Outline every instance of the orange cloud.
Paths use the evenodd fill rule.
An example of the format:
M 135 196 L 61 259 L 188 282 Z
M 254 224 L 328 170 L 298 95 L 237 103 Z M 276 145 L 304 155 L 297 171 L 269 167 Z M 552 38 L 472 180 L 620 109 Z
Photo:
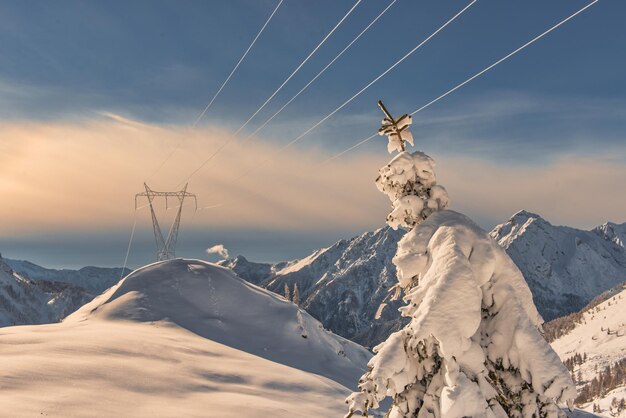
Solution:
M 0 205 L 0 219 L 5 220 L 0 235 L 67 229 L 127 227 L 132 214 L 135 193 L 142 191 L 143 183 L 180 141 L 184 140 L 176 153 L 147 183 L 155 190 L 174 190 L 181 181 L 223 142 L 230 139 L 230 133 L 217 128 L 204 128 L 192 131 L 187 128 L 141 124 L 115 115 L 106 114 L 107 118 L 80 123 L 0 124 L 0 195 L 4 196 L 4 204 Z M 288 150 L 278 154 L 279 146 L 253 140 L 243 144 L 235 140 L 216 158 L 191 180 L 188 191 L 198 194 L 199 207 L 212 206 L 216 207 L 197 212 L 191 221 L 191 209 L 185 209 L 186 223 L 200 226 L 241 227 L 309 228 L 319 226 L 331 228 L 349 224 L 367 226 L 371 221 L 371 207 L 378 206 L 383 214 L 387 203 L 380 199 L 372 182 L 378 165 L 369 158 L 360 159 L 345 167 L 338 165 L 318 166 L 322 156 L 310 151 Z M 249 171 L 249 175 L 237 180 L 239 176 Z M 250 171 L 254 167 L 267 161 L 264 165 Z M 147 219 L 148 214 L 146 210 L 141 216 Z
M 62 230 L 127 228 L 131 222 L 135 193 L 140 192 L 145 179 L 154 190 L 172 190 L 219 146 L 231 138 L 231 133 L 213 126 L 192 131 L 185 127 L 152 125 L 133 121 L 114 114 L 103 114 L 106 118 L 78 123 L 0 123 L 0 192 L 3 202 L 0 206 L 1 236 Z M 197 194 L 200 207 L 213 207 L 193 214 L 192 208 L 184 208 L 185 224 L 200 227 L 254 227 L 307 230 L 324 228 L 367 229 L 383 225 L 389 204 L 377 191 L 373 183 L 378 168 L 390 158 L 382 146 L 379 154 L 354 153 L 325 165 L 320 164 L 327 156 L 317 150 L 292 148 L 279 153 L 280 146 L 259 140 L 234 141 L 191 180 L 189 190 Z M 439 164 L 437 170 L 440 182 L 449 189 L 453 208 L 484 219 L 504 219 L 521 208 L 535 211 L 558 223 L 591 226 L 608 220 L 624 221 L 626 196 L 618 191 L 621 184 L 626 184 L 626 166 L 603 158 L 587 159 L 569 157 L 545 166 L 504 166 L 485 161 L 434 155 Z M 175 154 L 153 177 L 147 179 L 181 140 L 185 140 Z M 140 222 L 149 223 L 146 209 L 139 213 Z

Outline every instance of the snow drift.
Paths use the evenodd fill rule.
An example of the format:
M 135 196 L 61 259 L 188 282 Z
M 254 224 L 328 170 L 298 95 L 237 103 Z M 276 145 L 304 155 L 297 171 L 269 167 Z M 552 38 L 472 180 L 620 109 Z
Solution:
M 203 261 L 178 259 L 152 264 L 136 271 L 70 316 L 62 324 L 3 328 L 0 335 L 0 355 L 4 360 L 0 376 L 0 404 L 14 415 L 93 416 L 95 412 L 103 416 L 302 417 L 340 415 L 344 408 L 343 399 L 363 371 L 370 354 L 360 346 L 324 330 L 319 322 L 283 298 L 246 282 L 227 269 Z
M 141 322 L 168 321 L 203 337 L 264 358 L 293 367 L 326 376 L 349 387 L 369 357 L 367 351 L 358 345 L 324 330 L 320 323 L 303 310 L 279 296 L 249 283 L 235 275 L 231 270 L 207 262 L 196 260 L 176 259 L 150 265 L 140 269 L 125 278 L 116 286 L 80 309 L 64 321 L 69 324 L 86 320 L 127 320 Z

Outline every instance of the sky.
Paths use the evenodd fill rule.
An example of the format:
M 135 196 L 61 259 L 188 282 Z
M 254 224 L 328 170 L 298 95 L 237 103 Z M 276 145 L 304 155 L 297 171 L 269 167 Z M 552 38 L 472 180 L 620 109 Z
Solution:
M 279 1 L 0 1 L 0 210 L 0 253 L 7 257 L 27 259 L 50 267 L 115 266 L 123 264 L 133 223 L 137 224 L 128 264 L 134 267 L 153 261 L 155 248 L 149 211 L 144 206 L 134 212 L 134 195 L 142 190 L 144 181 L 154 190 L 177 190 L 193 172 L 188 189 L 197 195 L 200 211 L 185 205 L 178 245 L 178 255 L 215 260 L 205 249 L 222 243 L 232 255 L 241 254 L 256 261 L 279 261 L 303 257 L 316 248 L 383 226 L 389 203 L 373 184 L 378 169 L 389 160 L 384 140 L 378 137 L 329 163 L 324 160 L 376 132 L 382 115 L 375 102 L 381 98 L 395 115 L 413 111 L 462 82 L 590 2 L 581 0 L 519 1 L 480 0 L 426 44 L 338 112 L 287 149 L 283 147 L 322 119 L 389 67 L 469 3 L 461 1 L 399 0 L 315 82 L 262 130 L 249 136 L 307 83 L 392 1 L 363 0 L 301 69 L 239 134 L 235 133 L 355 4 L 356 0 L 284 0 L 260 37 L 199 124 L 192 126 L 277 5 Z M 626 30 L 620 18 L 626 11 L 626 2 L 602 0 L 541 40 L 415 116 L 412 128 L 417 148 L 436 159 L 438 180 L 449 190 L 453 209 L 464 212 L 488 230 L 522 208 L 538 213 L 553 223 L 588 229 L 607 221 L 626 222 L 626 78 Z M 156 208 L 164 230 L 168 228 L 175 211 L 160 204 Z M 218 149 L 218 153 L 201 169 L 197 169 Z

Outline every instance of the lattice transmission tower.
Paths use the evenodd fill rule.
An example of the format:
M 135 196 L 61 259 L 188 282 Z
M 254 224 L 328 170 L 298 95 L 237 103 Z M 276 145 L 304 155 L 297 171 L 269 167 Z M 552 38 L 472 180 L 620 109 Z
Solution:
M 194 194 L 187 192 L 187 183 L 182 190 L 173 192 L 160 192 L 150 189 L 148 185 L 144 182 L 145 192 L 136 194 L 135 199 L 135 210 L 137 210 L 139 198 L 144 197 L 148 199 L 157 249 L 157 261 L 168 260 L 176 257 L 175 252 L 183 205 L 185 198 L 193 198 L 195 205 L 197 211 L 197 199 Z M 166 211 L 168 208 L 168 198 L 176 198 L 179 204 L 176 215 L 167 235 L 167 237 L 164 237 L 154 208 L 153 201 L 158 197 L 165 197 Z

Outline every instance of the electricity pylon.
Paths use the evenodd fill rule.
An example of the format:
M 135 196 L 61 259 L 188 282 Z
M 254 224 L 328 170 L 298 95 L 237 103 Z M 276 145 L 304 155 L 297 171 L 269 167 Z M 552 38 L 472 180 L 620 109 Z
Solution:
M 185 198 L 193 198 L 195 203 L 195 207 L 197 211 L 197 199 L 194 194 L 187 192 L 187 183 L 182 190 L 174 192 L 158 192 L 150 189 L 148 185 L 144 182 L 145 192 L 136 194 L 135 199 L 135 210 L 137 210 L 138 197 L 146 197 L 148 200 L 152 219 L 153 227 L 157 249 L 157 261 L 160 261 L 175 258 L 175 250 L 183 205 Z M 166 205 L 166 210 L 168 207 L 168 198 L 174 197 L 178 199 L 179 204 L 176 216 L 169 230 L 167 238 L 164 237 L 154 209 L 153 202 L 156 197 L 165 197 Z

